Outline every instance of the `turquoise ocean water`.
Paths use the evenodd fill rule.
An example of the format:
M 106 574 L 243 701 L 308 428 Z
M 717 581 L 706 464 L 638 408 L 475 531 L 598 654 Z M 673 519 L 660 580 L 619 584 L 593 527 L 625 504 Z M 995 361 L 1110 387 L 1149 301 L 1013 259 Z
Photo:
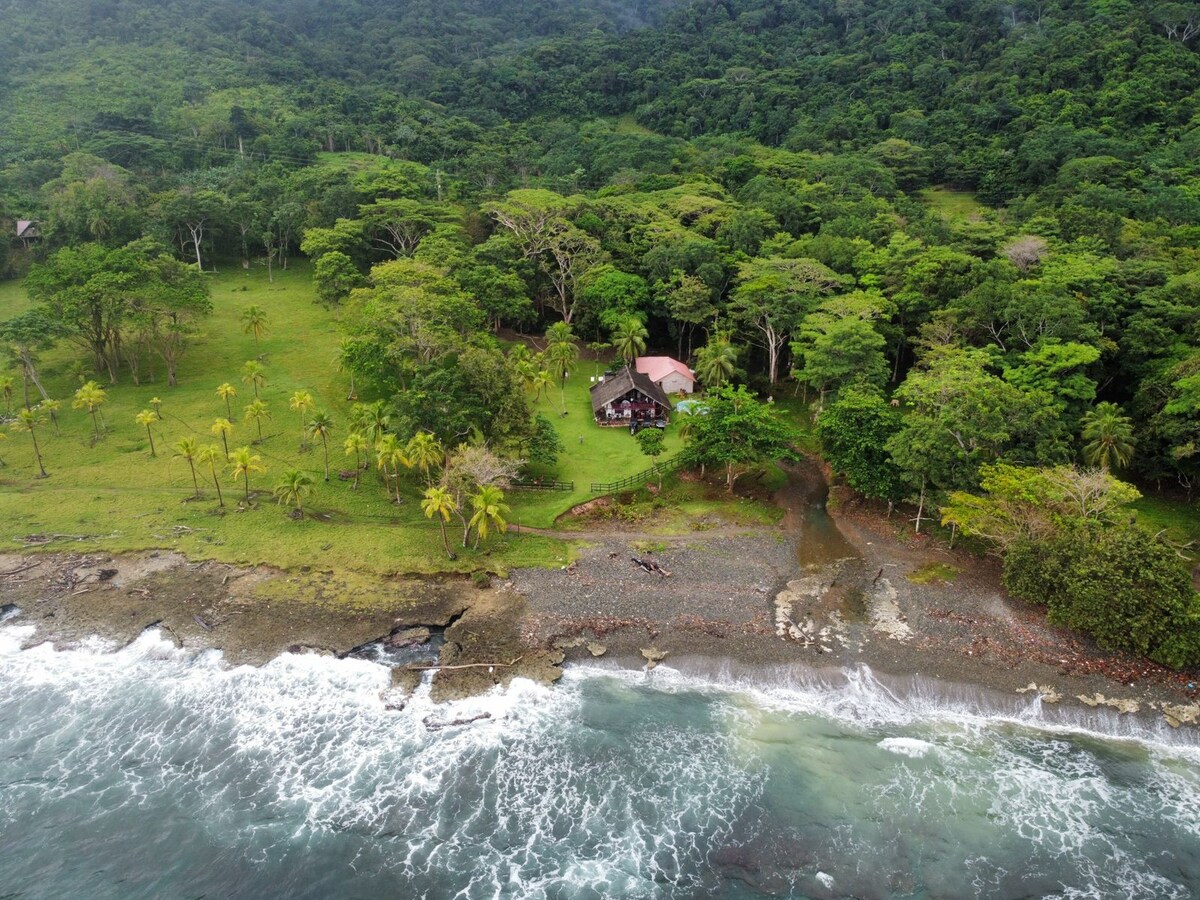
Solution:
M 742 682 L 718 671 L 699 679 L 663 666 L 649 674 L 576 667 L 553 689 L 521 681 L 485 697 L 437 707 L 423 687 L 401 712 L 384 708 L 389 670 L 376 662 L 288 654 L 259 669 L 226 666 L 218 653 L 183 653 L 153 632 L 115 653 L 98 644 L 76 650 L 18 649 L 31 630 L 17 619 L 0 626 L 0 898 L 308 897 L 485 898 L 1004 898 L 1055 897 L 1186 898 L 1200 896 L 1200 749 L 1193 735 L 1101 715 L 1052 711 L 1027 698 L 1001 701 L 966 688 L 950 691 L 917 681 L 885 685 L 867 670 Z M 483 713 L 491 719 L 432 732 L 424 725 Z

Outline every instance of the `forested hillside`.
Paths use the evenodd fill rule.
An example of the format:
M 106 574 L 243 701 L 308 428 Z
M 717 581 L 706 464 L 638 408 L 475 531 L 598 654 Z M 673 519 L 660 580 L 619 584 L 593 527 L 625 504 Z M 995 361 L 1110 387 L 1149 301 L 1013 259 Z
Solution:
M 1008 551 L 1012 592 L 1034 599 L 1055 571 L 1088 572 L 1087 583 L 1060 583 L 1061 619 L 1108 635 L 1093 619 L 1097 603 L 1119 591 L 1144 591 L 1154 614 L 1104 639 L 1175 664 L 1200 658 L 1200 639 L 1171 625 L 1196 603 L 1175 547 L 1127 525 L 1134 491 L 1110 473 L 1184 506 L 1200 484 L 1200 3 L 1070 0 L 758 0 L 519 2 L 217 2 L 0 2 L 0 215 L 10 236 L 17 219 L 36 221 L 38 237 L 4 243 L 0 269 L 25 281 L 37 309 L 0 326 L 27 389 L 48 346 L 73 342 L 98 377 L 136 380 L 147 358 L 182 355 L 207 311 L 202 292 L 181 267 L 284 267 L 299 254 L 311 259 L 317 292 L 342 323 L 341 362 L 390 413 L 390 427 L 402 442 L 426 433 L 449 446 L 471 434 L 506 455 L 527 458 L 551 425 L 531 417 L 528 395 L 563 386 L 582 341 L 629 357 L 649 345 L 691 361 L 707 387 L 745 383 L 764 397 L 800 396 L 832 466 L 866 497 L 913 504 L 917 528 L 937 516 Z M 545 334 L 545 356 L 509 350 L 495 337 L 505 326 Z M 693 445 L 695 461 L 734 464 Z

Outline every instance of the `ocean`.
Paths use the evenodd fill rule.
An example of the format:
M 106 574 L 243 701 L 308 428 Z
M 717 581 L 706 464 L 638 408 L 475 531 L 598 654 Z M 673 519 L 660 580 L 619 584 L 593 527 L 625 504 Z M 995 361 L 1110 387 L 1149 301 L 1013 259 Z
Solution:
M 18 618 L 0 625 L 0 898 L 690 898 L 1187 898 L 1200 896 L 1200 745 L 1193 731 L 1158 728 L 1110 714 L 1045 708 L 1029 697 L 1002 700 L 971 688 L 949 689 L 927 682 L 886 683 L 865 669 L 742 680 L 718 669 L 702 677 L 662 666 L 648 674 L 595 666 L 569 668 L 561 684 L 549 688 L 521 680 L 483 697 L 437 706 L 422 686 L 402 710 L 389 710 L 381 696 L 391 681 L 386 665 L 362 659 L 287 654 L 260 668 L 228 666 L 217 652 L 185 653 L 153 631 L 121 650 L 95 643 L 61 653 L 45 645 L 19 649 L 32 630 Z M 490 716 L 467 725 L 429 728 L 485 713 Z

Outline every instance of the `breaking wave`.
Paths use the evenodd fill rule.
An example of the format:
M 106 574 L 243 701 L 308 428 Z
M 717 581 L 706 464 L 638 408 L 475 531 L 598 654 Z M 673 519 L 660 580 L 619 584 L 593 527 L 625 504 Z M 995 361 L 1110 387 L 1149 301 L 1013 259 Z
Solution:
M 1053 896 L 1189 897 L 1200 891 L 1200 865 L 1192 852 L 1200 835 L 1200 751 L 1183 737 L 1104 718 L 1075 723 L 1030 701 L 989 711 L 984 697 L 881 682 L 865 669 L 802 681 L 753 683 L 730 677 L 696 678 L 662 665 L 649 675 L 595 666 L 572 668 L 554 689 L 521 680 L 483 697 L 438 706 L 424 684 L 401 711 L 387 709 L 389 670 L 376 662 L 287 654 L 260 668 L 227 666 L 218 653 L 185 653 L 152 631 L 120 650 L 97 642 L 61 653 L 43 645 L 21 650 L 33 629 L 9 622 L 0 629 L 0 865 L 4 891 L 31 897 L 92 896 L 350 897 L 371 894 L 432 898 L 748 897 Z M 459 727 L 426 727 L 485 714 L 490 717 Z

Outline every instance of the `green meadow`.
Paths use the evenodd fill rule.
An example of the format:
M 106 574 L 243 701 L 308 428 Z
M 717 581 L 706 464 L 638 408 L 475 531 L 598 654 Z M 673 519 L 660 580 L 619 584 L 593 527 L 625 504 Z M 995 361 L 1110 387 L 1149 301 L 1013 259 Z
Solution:
M 457 561 L 446 560 L 438 525 L 420 513 L 420 475 L 406 475 L 400 506 L 389 501 L 375 468 L 363 472 L 358 490 L 338 472 L 349 474 L 355 465 L 342 449 L 350 405 L 348 376 L 337 369 L 339 332 L 335 314 L 316 302 L 309 264 L 297 260 L 270 280 L 261 266 L 245 271 L 230 264 L 208 278 L 215 310 L 179 366 L 179 386 L 168 387 L 160 370 L 136 387 L 125 372 L 119 385 L 103 384 L 109 395 L 100 410 L 106 427 L 97 441 L 88 412 L 70 408 L 79 379 L 72 366 L 82 355 L 66 344 L 43 356 L 40 369 L 48 392 L 63 403 L 57 434 L 49 422 L 38 433 L 49 478 L 39 479 L 29 435 L 2 429 L 0 479 L 0 547 L 119 551 L 169 547 L 196 559 L 213 558 L 234 563 L 347 568 L 377 573 L 502 572 L 517 565 L 561 566 L 572 557 L 568 531 L 561 540 L 525 533 L 523 528 L 549 529 L 563 512 L 595 496 L 591 484 L 621 480 L 654 465 L 625 428 L 599 428 L 593 422 L 588 389 L 605 364 L 582 360 L 560 391 L 557 385 L 532 400 L 533 409 L 553 422 L 565 447 L 555 470 L 540 475 L 574 483 L 573 491 L 509 491 L 510 530 L 474 551 L 456 546 Z M 215 388 L 224 381 L 236 385 L 230 450 L 249 445 L 267 471 L 250 478 L 250 502 L 227 468 L 218 472 L 227 505 L 220 509 L 208 470 L 198 464 L 202 497 L 195 499 L 188 462 L 173 455 L 172 444 L 189 435 L 203 444 L 220 442 L 209 429 L 226 408 Z M 770 522 L 778 517 L 766 504 L 728 498 L 706 485 L 686 485 L 668 477 L 667 490 L 656 503 L 655 529 L 680 530 L 691 517 L 719 517 L 734 523 Z M 301 417 L 287 403 L 297 389 L 311 392 L 317 409 L 331 413 L 335 426 L 329 442 L 331 480 L 323 481 L 323 455 L 319 440 L 302 447 Z M 293 467 L 307 471 L 316 480 L 301 521 L 289 517 L 270 492 L 282 472 Z M 240 381 L 241 366 L 249 359 L 261 359 L 268 380 L 259 393 L 271 411 L 259 441 L 256 424 L 243 418 L 243 409 L 253 398 L 253 387 Z M 0 282 L 0 320 L 26 309 L 30 303 L 19 282 Z M 242 327 L 241 311 L 253 304 L 265 309 L 270 324 L 259 345 Z M 158 456 L 151 456 L 149 436 L 134 417 L 160 399 L 161 420 L 151 427 Z M 677 425 L 669 427 L 662 462 L 682 448 Z M 461 527 L 452 520 L 448 531 L 461 544 Z M 21 403 L 19 382 L 12 405 Z
M 375 469 L 363 473 L 360 489 L 338 478 L 338 471 L 354 469 L 342 448 L 349 408 L 347 377 L 339 371 L 334 357 L 339 335 L 334 315 L 315 301 L 308 265 L 300 262 L 277 274 L 270 284 L 265 270 L 227 267 L 209 279 L 215 309 L 180 365 L 178 388 L 168 388 L 163 377 L 135 387 L 126 375 L 109 390 L 102 412 L 107 429 L 96 442 L 88 412 L 70 408 L 78 381 L 70 367 L 79 354 L 65 346 L 43 356 L 42 371 L 48 392 L 63 403 L 59 435 L 49 423 L 38 432 L 49 479 L 38 478 L 30 437 L 4 429 L 0 452 L 7 465 L 0 467 L 0 547 L 11 549 L 34 546 L 58 550 L 132 550 L 169 547 L 194 557 L 281 566 L 342 567 L 378 573 L 493 570 L 522 565 L 562 565 L 571 551 L 566 542 L 511 532 L 449 562 L 443 550 L 439 528 L 419 511 L 420 480 L 416 474 L 407 480 L 402 505 L 389 502 Z M 230 449 L 250 445 L 268 471 L 250 478 L 251 503 L 244 503 L 244 486 L 220 470 L 227 507 L 219 509 L 212 483 L 200 468 L 202 497 L 196 501 L 187 461 L 173 457 L 171 445 L 187 435 L 212 444 L 211 425 L 226 409 L 214 389 L 225 380 L 237 386 Z M 603 434 L 583 448 L 608 458 L 583 465 L 576 439 L 580 414 L 558 419 L 580 465 L 579 482 L 613 471 L 619 478 L 646 466 L 626 433 L 624 445 Z M 292 392 L 302 389 L 312 392 L 317 408 L 333 415 L 335 426 L 330 442 L 331 481 L 324 483 L 320 442 L 302 452 L 300 417 L 287 406 Z M 293 520 L 270 492 L 282 472 L 292 466 L 307 470 L 316 480 L 303 521 Z M 259 443 L 254 423 L 242 421 L 242 410 L 254 391 L 239 380 L 242 363 L 261 356 L 268 379 L 260 394 L 272 412 Z M 578 495 L 523 495 L 513 492 L 513 519 L 546 524 Z M 242 329 L 240 311 L 253 303 L 265 308 L 271 324 L 259 347 Z M 0 283 L 0 319 L 27 308 L 28 300 L 17 282 Z M 158 456 L 151 457 L 148 434 L 134 416 L 161 398 L 161 421 L 152 426 Z M 569 387 L 568 403 L 580 399 Z M 13 407 L 21 400 L 18 382 Z

